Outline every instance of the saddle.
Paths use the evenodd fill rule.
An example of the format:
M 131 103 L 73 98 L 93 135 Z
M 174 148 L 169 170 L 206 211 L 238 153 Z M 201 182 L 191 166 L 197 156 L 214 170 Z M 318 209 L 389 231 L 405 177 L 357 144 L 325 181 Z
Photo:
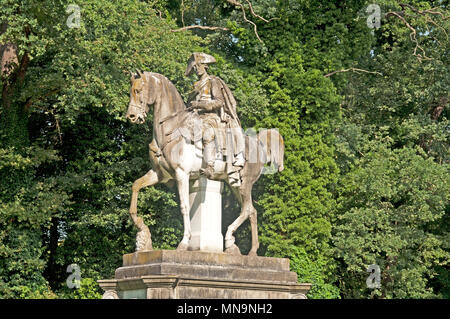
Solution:
M 197 148 L 203 148 L 202 144 L 203 132 L 207 129 L 212 127 L 214 130 L 214 139 L 216 147 L 216 159 L 222 159 L 225 154 L 228 147 L 231 147 L 232 140 L 231 133 L 227 135 L 227 123 L 222 122 L 219 116 L 214 113 L 207 113 L 199 114 L 195 111 L 186 111 L 179 119 L 179 127 L 175 128 L 173 131 L 166 133 L 167 139 L 165 143 L 161 148 L 162 151 L 166 145 L 175 139 L 181 137 L 185 138 L 190 143 L 196 145 Z

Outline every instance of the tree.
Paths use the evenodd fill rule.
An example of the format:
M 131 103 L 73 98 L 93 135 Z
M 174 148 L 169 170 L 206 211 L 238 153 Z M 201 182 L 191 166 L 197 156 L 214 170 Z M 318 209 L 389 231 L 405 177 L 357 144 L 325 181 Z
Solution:
M 448 180 L 448 98 L 449 75 L 447 58 L 448 40 L 445 30 L 445 3 L 430 3 L 412 3 L 388 8 L 380 30 L 376 32 L 371 55 L 359 61 L 359 66 L 377 73 L 343 74 L 332 76 L 345 78 L 348 84 L 344 87 L 343 120 L 337 132 L 337 151 L 339 167 L 343 173 L 338 189 L 339 193 L 338 218 L 334 232 L 334 242 L 341 265 L 338 270 L 341 291 L 344 297 L 359 298 L 409 298 L 448 297 L 448 243 Z M 367 267 L 371 264 L 378 264 L 381 268 L 381 289 L 372 291 L 366 287 Z
M 448 234 L 438 230 L 445 217 L 449 191 L 448 177 L 449 173 L 448 168 L 435 162 L 419 149 L 405 147 L 393 150 L 388 142 L 377 142 L 365 149 L 365 156 L 357 161 L 353 170 L 345 176 L 341 192 L 339 223 L 335 230 L 335 241 L 337 256 L 342 259 L 341 276 L 342 280 L 341 293 L 348 298 L 424 298 L 437 297 L 428 280 L 437 275 L 434 267 L 447 265 L 449 260 L 448 245 Z M 381 287 L 372 291 L 366 287 L 367 267 L 372 264 L 377 264 L 381 269 Z

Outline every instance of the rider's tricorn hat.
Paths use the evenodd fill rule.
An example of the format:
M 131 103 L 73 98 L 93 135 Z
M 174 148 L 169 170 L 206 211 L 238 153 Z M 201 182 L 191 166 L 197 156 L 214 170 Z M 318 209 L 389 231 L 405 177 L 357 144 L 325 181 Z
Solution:
M 190 75 L 193 69 L 194 65 L 203 64 L 207 64 L 216 63 L 216 59 L 212 56 L 205 53 L 194 52 L 191 56 L 188 61 L 188 66 L 186 70 L 185 75 L 188 76 Z

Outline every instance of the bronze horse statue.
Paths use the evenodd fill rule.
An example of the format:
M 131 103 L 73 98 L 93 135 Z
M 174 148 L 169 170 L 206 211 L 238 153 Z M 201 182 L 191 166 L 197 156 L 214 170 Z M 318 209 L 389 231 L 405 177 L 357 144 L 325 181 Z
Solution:
M 138 193 L 141 188 L 175 180 L 177 185 L 184 226 L 184 233 L 183 237 L 176 250 L 187 250 L 191 235 L 189 193 L 189 180 L 199 178 L 201 170 L 205 165 L 201 150 L 201 142 L 196 141 L 196 136 L 201 136 L 201 131 L 192 128 L 192 124 L 199 120 L 198 114 L 187 108 L 181 96 L 175 87 L 165 76 L 156 73 L 139 71 L 131 74 L 131 84 L 130 101 L 126 117 L 133 123 L 140 124 L 144 123 L 151 106 L 153 106 L 153 140 L 150 145 L 150 159 L 153 168 L 132 184 L 132 197 L 129 212 L 138 230 L 136 251 L 152 250 L 152 245 L 150 231 L 143 221 L 142 217 L 137 217 L 137 207 Z M 211 179 L 224 181 L 230 186 L 241 207 L 240 216 L 228 227 L 225 238 L 225 253 L 240 254 L 240 250 L 235 244 L 235 239 L 233 234 L 248 217 L 251 223 L 252 245 L 249 255 L 255 256 L 259 247 L 257 224 L 257 212 L 253 205 L 251 192 L 254 184 L 259 178 L 266 164 L 272 164 L 278 172 L 283 170 L 284 145 L 282 136 L 274 129 L 262 130 L 257 136 L 246 136 L 245 164 L 241 171 L 241 177 L 242 183 L 238 186 L 231 186 L 226 173 L 226 169 L 219 170 Z M 223 166 L 231 164 L 224 162 Z

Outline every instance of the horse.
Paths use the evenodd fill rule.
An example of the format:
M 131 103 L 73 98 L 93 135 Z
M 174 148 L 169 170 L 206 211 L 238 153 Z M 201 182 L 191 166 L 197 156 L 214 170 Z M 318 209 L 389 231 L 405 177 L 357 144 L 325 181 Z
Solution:
M 162 75 L 157 73 L 139 71 L 131 74 L 131 81 L 130 100 L 126 116 L 129 121 L 136 124 L 144 123 L 151 106 L 153 106 L 153 139 L 150 145 L 150 161 L 153 167 L 145 175 L 135 181 L 132 186 L 132 195 L 129 212 L 135 225 L 139 230 L 136 237 L 136 251 L 152 250 L 151 233 L 141 217 L 137 217 L 137 203 L 139 191 L 144 187 L 152 186 L 159 183 L 176 182 L 180 203 L 180 207 L 183 218 L 184 230 L 183 237 L 176 250 L 187 250 L 191 236 L 189 193 L 189 180 L 198 179 L 205 164 L 202 152 L 198 150 L 202 143 L 193 143 L 186 134 L 173 134 L 188 115 L 198 121 L 198 114 L 187 108 L 181 96 L 172 82 Z M 244 221 L 249 217 L 251 226 L 252 245 L 248 255 L 256 257 L 259 246 L 257 226 L 257 212 L 252 203 L 252 187 L 269 163 L 278 172 L 283 171 L 284 145 L 282 136 L 275 129 L 263 130 L 253 137 L 247 135 L 245 139 L 246 143 L 245 155 L 246 161 L 244 166 L 240 171 L 242 183 L 238 186 L 232 186 L 224 169 L 210 178 L 214 180 L 221 180 L 228 184 L 241 207 L 240 215 L 227 229 L 225 240 L 225 253 L 240 255 L 241 253 L 235 242 L 233 234 Z

